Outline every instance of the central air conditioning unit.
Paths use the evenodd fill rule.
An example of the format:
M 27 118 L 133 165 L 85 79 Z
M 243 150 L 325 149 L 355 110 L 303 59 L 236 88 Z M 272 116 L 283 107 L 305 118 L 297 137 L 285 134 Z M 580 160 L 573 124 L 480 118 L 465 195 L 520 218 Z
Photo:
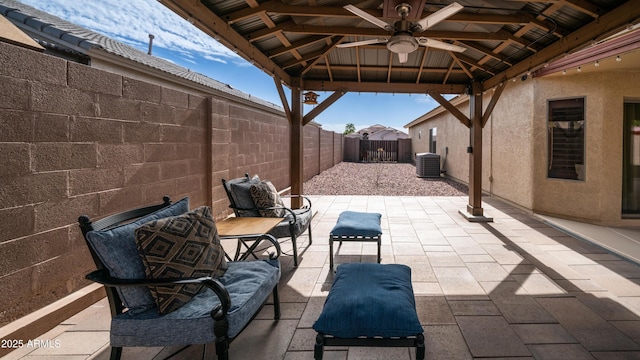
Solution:
M 440 155 L 433 153 L 420 153 L 416 155 L 416 173 L 418 177 L 440 177 Z

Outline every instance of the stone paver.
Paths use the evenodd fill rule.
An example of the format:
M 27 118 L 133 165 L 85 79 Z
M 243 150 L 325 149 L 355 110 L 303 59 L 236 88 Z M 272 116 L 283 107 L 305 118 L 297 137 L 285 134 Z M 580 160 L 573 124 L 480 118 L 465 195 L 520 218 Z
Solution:
M 595 358 L 583 347 L 579 344 L 554 344 L 550 345 L 545 344 L 541 345 L 531 345 L 529 348 L 536 359 L 547 360 L 564 360 L 568 359 L 577 360 L 594 360 Z
M 425 344 L 425 359 L 436 360 L 449 360 L 451 359 L 462 360 L 473 359 L 464 338 L 457 325 L 430 325 L 424 326 Z
M 467 197 L 407 197 L 323 196 L 312 198 L 317 213 L 312 222 L 314 242 L 310 247 L 306 236 L 300 237 L 300 267 L 293 268 L 291 256 L 281 257 L 282 278 L 279 286 L 282 316 L 276 323 L 273 319 L 273 306 L 267 304 L 251 323 L 231 345 L 231 358 L 299 360 L 312 358 L 315 335 L 312 326 L 322 310 L 334 276 L 328 265 L 328 233 L 343 210 L 381 212 L 383 233 L 382 263 L 406 263 L 411 269 L 417 311 L 425 333 L 426 359 L 561 359 L 640 359 L 640 267 L 589 243 L 574 238 L 515 208 L 492 198 L 484 198 L 485 213 L 494 217 L 494 222 L 486 224 L 469 223 L 457 213 L 468 203 Z M 103 300 L 44 335 L 43 339 L 60 339 L 63 346 L 57 349 L 20 350 L 8 355 L 7 359 L 77 358 L 108 359 L 109 309 Z M 412 348 L 389 348 L 336 347 L 325 349 L 325 360 L 389 359 L 407 360 L 416 357 Z M 376 245 L 345 241 L 335 257 L 335 262 L 375 262 Z M 125 348 L 122 359 L 150 359 L 169 356 L 177 348 Z M 172 357 L 178 360 L 198 357 L 202 346 L 192 346 Z M 291 241 L 281 244 L 286 253 L 291 253 Z
M 615 327 L 603 319 L 576 298 L 538 298 L 537 301 L 575 338 L 589 351 L 633 350 L 640 350 L 640 345 L 634 342 Z
M 512 326 L 524 344 L 561 344 L 578 343 L 560 324 L 517 324 Z
M 502 316 L 457 316 L 456 320 L 460 328 L 471 353 L 475 357 L 508 357 L 529 356 L 531 354 L 512 328 Z
M 482 282 L 482 285 L 488 293 L 491 299 L 504 316 L 511 324 L 526 323 L 553 323 L 557 322 L 554 318 L 523 289 L 519 283 L 515 282 Z

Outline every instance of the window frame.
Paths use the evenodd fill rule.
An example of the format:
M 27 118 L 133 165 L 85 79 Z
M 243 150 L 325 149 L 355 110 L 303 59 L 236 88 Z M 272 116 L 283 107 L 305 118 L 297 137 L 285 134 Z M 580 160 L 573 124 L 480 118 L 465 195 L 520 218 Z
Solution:
M 429 141 L 428 139 L 429 145 L 429 152 L 432 153 L 436 153 L 437 149 L 436 147 L 437 141 L 437 127 L 434 127 L 429 129 Z
M 587 96 L 572 96 L 570 97 L 548 99 L 546 105 L 546 122 L 545 126 L 547 134 L 546 144 L 547 152 L 547 156 L 545 164 L 546 168 L 546 175 L 547 179 L 577 181 L 582 182 L 586 181 L 586 161 L 587 155 L 586 151 L 587 147 Z M 582 145 L 581 151 L 582 165 L 581 177 L 576 168 L 576 177 L 559 176 L 552 173 L 554 170 L 552 169 L 554 148 L 551 123 L 558 122 L 571 122 L 574 121 L 581 121 L 582 123 L 581 129 Z M 552 109 L 554 108 L 553 103 L 568 102 L 573 101 L 582 100 L 582 112 L 581 120 L 552 120 Z M 580 163 L 574 161 L 574 167 Z M 556 172 L 560 172 L 561 170 L 555 168 Z M 556 106 L 555 108 L 560 108 L 560 106 Z

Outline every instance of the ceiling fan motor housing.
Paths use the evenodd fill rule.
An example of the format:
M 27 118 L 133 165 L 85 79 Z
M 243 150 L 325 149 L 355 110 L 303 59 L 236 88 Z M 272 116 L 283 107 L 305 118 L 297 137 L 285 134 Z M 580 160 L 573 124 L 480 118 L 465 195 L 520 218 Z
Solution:
M 393 36 L 387 43 L 387 48 L 391 51 L 395 53 L 410 53 L 416 50 L 419 46 L 417 40 L 413 36 L 406 34 L 399 34 Z

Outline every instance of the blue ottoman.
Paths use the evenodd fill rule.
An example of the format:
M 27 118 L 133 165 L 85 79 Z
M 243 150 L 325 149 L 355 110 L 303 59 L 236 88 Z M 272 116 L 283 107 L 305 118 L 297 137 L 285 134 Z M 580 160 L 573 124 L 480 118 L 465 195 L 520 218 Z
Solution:
M 380 224 L 381 214 L 377 213 L 373 213 L 345 211 L 340 214 L 336 224 L 331 231 L 329 240 L 330 252 L 330 267 L 332 270 L 334 265 L 333 258 L 334 254 L 333 249 L 333 241 L 336 240 L 340 242 L 345 241 L 377 242 L 377 262 L 381 263 L 381 238 L 382 232 Z
M 411 270 L 407 265 L 364 263 L 347 263 L 338 266 L 335 278 L 324 305 L 323 311 L 312 327 L 317 333 L 314 349 L 314 359 L 322 360 L 324 346 L 416 347 L 416 359 L 423 360 L 425 355 L 423 330 L 416 312 L 414 295 L 411 283 Z

